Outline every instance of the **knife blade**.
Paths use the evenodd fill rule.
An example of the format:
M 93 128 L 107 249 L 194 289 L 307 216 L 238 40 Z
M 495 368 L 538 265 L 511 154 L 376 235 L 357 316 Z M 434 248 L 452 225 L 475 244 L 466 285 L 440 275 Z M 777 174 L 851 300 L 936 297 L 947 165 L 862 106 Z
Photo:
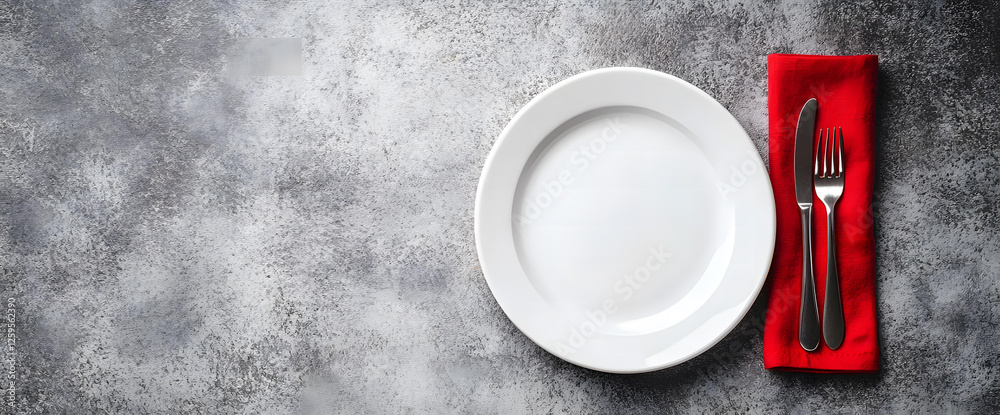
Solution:
M 815 129 L 816 113 L 819 105 L 815 98 L 811 98 L 805 103 L 800 112 L 795 136 L 794 159 L 794 165 L 796 200 L 800 204 L 807 203 L 811 205 L 814 199 L 813 194 L 813 179 L 815 156 L 813 145 L 813 137 Z
M 800 212 L 803 236 L 803 276 L 799 323 L 799 342 L 805 351 L 814 351 L 818 348 L 820 340 L 820 328 L 819 315 L 813 270 L 812 243 L 813 172 L 814 166 L 813 139 L 818 103 L 815 98 L 811 98 L 803 106 L 800 113 L 796 130 L 794 153 L 794 167 L 796 199 Z

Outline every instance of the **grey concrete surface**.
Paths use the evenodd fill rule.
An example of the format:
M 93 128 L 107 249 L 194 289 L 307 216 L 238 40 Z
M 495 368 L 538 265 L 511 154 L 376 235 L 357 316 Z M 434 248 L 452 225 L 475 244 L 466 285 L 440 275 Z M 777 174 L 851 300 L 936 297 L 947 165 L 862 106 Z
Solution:
M 0 296 L 14 299 L 16 343 L 0 374 L 15 369 L 15 403 L 3 410 L 20 413 L 464 413 L 878 412 L 993 413 L 1000 411 L 1000 339 L 1000 225 L 996 200 L 1000 199 L 1000 9 L 995 2 L 973 3 L 649 1 L 639 2 L 202 2 L 6 0 L 0 6 Z M 766 54 L 773 53 L 880 54 L 876 215 L 879 308 L 883 371 L 871 376 L 835 376 L 768 372 L 761 365 L 763 297 L 734 332 L 705 354 L 678 367 L 643 375 L 608 375 L 572 366 L 539 349 L 511 324 L 493 299 L 478 267 L 472 224 L 474 195 L 480 170 L 495 137 L 520 106 L 548 86 L 579 72 L 606 66 L 644 66 L 680 76 L 714 96 L 741 121 L 762 153 L 766 153 Z M 227 70 L 226 50 L 245 38 L 300 38 L 302 54 L 300 75 L 256 75 Z

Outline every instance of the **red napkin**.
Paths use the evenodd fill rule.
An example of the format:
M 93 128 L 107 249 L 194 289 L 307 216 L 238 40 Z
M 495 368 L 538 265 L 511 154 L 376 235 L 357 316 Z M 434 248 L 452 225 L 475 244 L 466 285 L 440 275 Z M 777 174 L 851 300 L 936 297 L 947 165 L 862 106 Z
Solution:
M 773 54 L 768 57 L 769 156 L 771 180 L 775 198 L 777 221 L 775 250 L 769 276 L 770 295 L 766 314 L 763 353 L 766 369 L 836 373 L 868 373 L 877 371 L 879 366 L 874 280 L 874 242 L 872 205 L 873 183 L 873 146 L 875 94 L 878 60 L 876 55 L 848 56 L 826 56 Z M 837 350 L 829 350 L 824 341 L 815 352 L 804 352 L 798 341 L 798 322 L 802 275 L 802 233 L 794 186 L 794 138 L 800 109 L 809 98 L 818 99 L 816 129 L 842 127 L 846 173 L 844 193 L 836 206 L 835 214 L 837 255 L 845 321 L 845 337 L 843 345 Z M 825 290 L 827 244 L 825 206 L 814 194 L 813 230 L 814 272 L 821 317 Z

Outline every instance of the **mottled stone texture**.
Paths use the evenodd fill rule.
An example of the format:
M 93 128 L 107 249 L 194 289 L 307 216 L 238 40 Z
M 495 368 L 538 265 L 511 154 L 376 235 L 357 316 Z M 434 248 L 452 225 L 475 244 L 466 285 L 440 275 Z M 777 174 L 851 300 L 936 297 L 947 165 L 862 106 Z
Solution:
M 1000 86 L 1000 12 L 995 2 L 928 4 L 698 1 L 617 3 L 509 2 L 248 2 L 214 5 L 194 0 L 176 2 L 8 0 L 0 4 L 0 296 L 16 299 L 16 412 L 20 413 L 145 413 L 640 412 L 1000 412 L 1000 341 L 997 336 L 1000 313 Z M 494 301 L 478 266 L 472 224 L 476 182 L 492 142 L 512 115 L 536 93 L 570 75 L 605 66 L 644 66 L 680 76 L 715 96 L 743 124 L 761 152 L 766 153 L 766 54 L 776 52 L 880 55 L 876 211 L 879 310 L 884 370 L 872 376 L 835 376 L 768 372 L 761 363 L 763 299 L 729 337 L 705 354 L 678 367 L 643 375 L 608 375 L 569 365 L 535 346 L 510 323 Z M 240 38 L 302 38 L 302 76 L 236 76 L 226 69 L 225 50 Z

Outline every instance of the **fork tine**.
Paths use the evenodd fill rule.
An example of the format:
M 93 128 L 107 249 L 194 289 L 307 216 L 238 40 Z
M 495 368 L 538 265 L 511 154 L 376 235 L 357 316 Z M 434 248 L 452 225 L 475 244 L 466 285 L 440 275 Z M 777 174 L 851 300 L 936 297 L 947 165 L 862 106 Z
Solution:
M 821 177 L 829 177 L 830 173 L 830 165 L 828 161 L 828 157 L 829 153 L 828 146 L 830 142 L 830 133 L 828 128 L 823 130 L 825 137 L 822 141 L 823 153 L 822 152 L 823 168 Z
M 843 157 L 844 147 L 843 138 L 842 127 L 838 127 L 839 133 L 839 149 L 837 154 L 838 160 L 838 168 L 837 177 L 839 177 L 843 174 L 845 170 L 843 162 Z
M 824 146 L 823 134 L 823 130 L 820 128 L 818 136 L 818 141 L 816 157 L 814 159 L 814 176 L 820 177 L 820 163 L 822 159 L 822 153 Z
M 826 174 L 823 175 L 823 177 L 830 177 L 833 173 L 833 141 L 837 134 L 836 130 L 833 131 L 833 136 L 830 136 L 830 130 L 828 127 L 826 130 L 826 141 L 823 147 L 823 163 L 826 167 Z
M 823 165 L 826 166 L 825 174 L 823 174 L 823 177 L 833 177 L 833 155 L 834 143 L 836 142 L 837 132 L 836 128 L 833 129 L 833 137 L 830 136 L 830 129 L 826 128 L 826 142 L 823 148 Z

